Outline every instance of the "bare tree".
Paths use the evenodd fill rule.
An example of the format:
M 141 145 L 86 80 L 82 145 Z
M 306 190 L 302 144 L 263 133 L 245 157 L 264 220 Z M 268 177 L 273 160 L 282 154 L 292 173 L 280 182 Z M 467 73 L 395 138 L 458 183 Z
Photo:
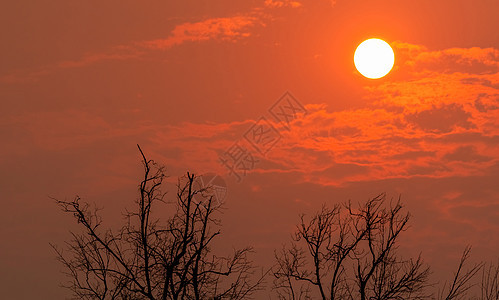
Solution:
M 499 260 L 496 265 L 492 264 L 483 267 L 482 271 L 481 292 L 481 298 L 485 300 L 499 300 Z
M 144 168 L 144 176 L 139 186 L 139 196 L 134 210 L 125 214 L 125 223 L 118 232 L 102 228 L 102 222 L 97 209 L 92 208 L 78 197 L 71 201 L 55 200 L 64 212 L 71 213 L 82 227 L 84 233 L 72 233 L 72 238 L 63 249 L 53 246 L 70 279 L 69 283 L 64 286 L 72 290 L 75 298 L 81 299 L 245 299 L 249 297 L 262 286 L 264 274 L 254 277 L 256 271 L 248 257 L 251 248 L 238 249 L 229 257 L 222 257 L 211 254 L 212 241 L 220 234 L 220 221 L 217 216 L 221 209 L 210 196 L 198 202 L 199 195 L 206 195 L 205 191 L 195 189 L 195 175 L 188 173 L 183 181 L 179 179 L 176 201 L 170 204 L 164 200 L 165 194 L 160 190 L 165 176 L 164 169 L 153 161 L 147 159 L 139 146 Z M 163 221 L 152 216 L 152 208 L 160 205 L 172 208 L 172 214 Z
M 428 284 L 429 268 L 424 265 L 422 259 L 402 259 L 397 254 L 397 241 L 401 233 L 406 230 L 409 219 L 409 213 L 402 213 L 402 206 L 400 200 L 386 208 L 386 194 L 382 194 L 355 208 L 349 202 L 343 205 L 335 205 L 331 210 L 325 206 L 308 221 L 302 216 L 290 247 L 275 253 L 277 263 L 274 272 L 274 285 L 280 299 L 311 299 L 311 293 L 315 293 L 321 299 L 426 299 L 425 289 Z M 304 249 L 298 245 L 305 245 Z
M 482 267 L 482 263 L 475 264 L 470 267 L 465 269 L 465 265 L 469 259 L 471 252 L 471 246 L 467 246 L 464 250 L 459 263 L 457 269 L 454 273 L 452 281 L 446 288 L 447 284 L 448 283 L 444 283 L 443 289 L 438 292 L 437 298 L 440 299 L 450 300 L 457 299 L 468 299 L 467 296 L 468 292 L 473 286 L 471 281 L 479 271 Z

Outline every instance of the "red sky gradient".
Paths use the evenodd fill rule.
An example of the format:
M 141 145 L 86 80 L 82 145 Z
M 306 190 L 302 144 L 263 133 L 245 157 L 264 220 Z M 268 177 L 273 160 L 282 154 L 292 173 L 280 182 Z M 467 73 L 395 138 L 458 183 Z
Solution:
M 1 201 L 0 286 L 6 299 L 62 299 L 69 293 L 57 286 L 64 279 L 49 242 L 62 244 L 76 223 L 58 210 L 49 196 L 69 199 L 77 194 L 103 208 L 110 227 L 120 221 L 120 213 L 133 202 L 141 171 L 137 142 L 149 157 L 167 166 L 172 197 L 176 178 L 188 170 L 195 173 L 215 172 L 223 176 L 229 186 L 220 251 L 248 244 L 255 246 L 255 263 L 267 267 L 272 263 L 273 251 L 288 240 L 300 213 L 313 213 L 324 203 L 365 200 L 383 192 L 396 199 L 399 195 L 412 215 L 411 226 L 400 246 L 402 252 L 413 255 L 420 253 L 433 268 L 435 280 L 445 280 L 465 246 L 471 243 L 475 260 L 496 260 L 499 247 L 499 21 L 499 1 L 491 0 L 402 1 L 398 0 L 202 1 L 70 1 L 12 1 L 1 4 L 0 108 L 0 193 Z M 261 117 L 271 120 L 270 108 L 288 90 L 309 112 L 290 124 L 289 130 L 272 120 L 282 138 L 265 156 L 254 154 L 260 161 L 238 183 L 217 160 Z M 359 43 L 373 36 L 388 41 L 395 51 L 395 69 L 381 80 L 368 80 L 356 72 L 352 54 Z

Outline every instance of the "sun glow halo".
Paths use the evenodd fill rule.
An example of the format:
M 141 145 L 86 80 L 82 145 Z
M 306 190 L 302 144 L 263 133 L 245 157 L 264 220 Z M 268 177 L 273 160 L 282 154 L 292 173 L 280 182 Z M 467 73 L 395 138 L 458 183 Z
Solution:
M 364 76 L 371 79 L 377 79 L 383 77 L 389 73 L 394 64 L 394 52 L 388 43 L 380 39 L 374 38 L 363 41 L 357 48 L 354 55 L 354 63 L 358 71 Z

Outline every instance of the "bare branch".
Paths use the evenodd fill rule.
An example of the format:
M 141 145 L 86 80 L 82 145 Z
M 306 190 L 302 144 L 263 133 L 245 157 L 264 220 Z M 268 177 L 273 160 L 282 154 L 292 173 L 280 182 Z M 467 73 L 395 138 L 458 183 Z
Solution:
M 487 266 L 484 266 L 482 270 L 481 291 L 481 298 L 485 300 L 499 300 L 499 261 L 495 265 L 491 263 Z
M 72 233 L 72 239 L 66 243 L 65 250 L 53 247 L 70 280 L 65 286 L 71 290 L 77 299 L 247 299 L 262 287 L 263 280 L 267 272 L 262 272 L 262 276 L 255 276 L 255 269 L 248 257 L 252 248 L 237 249 L 231 257 L 217 257 L 211 253 L 210 244 L 220 233 L 220 222 L 216 215 L 220 213 L 220 205 L 213 205 L 211 196 L 202 201 L 194 201 L 194 195 L 203 194 L 201 190 L 194 188 L 195 175 L 187 173 L 183 181 L 179 180 L 176 201 L 170 204 L 163 200 L 165 195 L 161 190 L 165 175 L 165 168 L 146 158 L 138 144 L 144 170 L 144 176 L 139 185 L 139 196 L 135 203 L 136 207 L 124 215 L 125 223 L 118 232 L 104 229 L 98 211 L 77 197 L 71 201 L 56 200 L 62 211 L 73 215 L 84 231 L 80 234 Z M 153 218 L 151 212 L 159 202 L 172 212 L 171 216 L 163 219 Z
M 410 215 L 402 213 L 402 206 L 400 200 L 386 208 L 386 196 L 382 194 L 354 208 L 350 202 L 329 209 L 325 206 L 308 221 L 302 216 L 296 232 L 292 246 L 275 253 L 276 261 L 274 286 L 280 299 L 297 299 L 297 290 L 295 286 L 298 282 L 303 290 L 310 291 L 314 290 L 320 299 L 424 299 L 430 269 L 425 266 L 420 256 L 415 260 L 404 260 L 396 255 L 397 246 L 396 242 L 402 232 L 406 230 Z M 298 243 L 304 244 L 306 251 L 299 247 Z
M 471 279 L 477 274 L 482 267 L 482 263 L 474 264 L 469 269 L 464 270 L 465 265 L 469 258 L 471 251 L 471 246 L 467 246 L 464 250 L 462 255 L 457 269 L 455 273 L 451 284 L 450 284 L 448 292 L 446 294 L 445 298 L 441 296 L 442 299 L 450 300 L 453 299 L 463 299 L 466 295 L 468 291 L 474 284 L 470 284 Z

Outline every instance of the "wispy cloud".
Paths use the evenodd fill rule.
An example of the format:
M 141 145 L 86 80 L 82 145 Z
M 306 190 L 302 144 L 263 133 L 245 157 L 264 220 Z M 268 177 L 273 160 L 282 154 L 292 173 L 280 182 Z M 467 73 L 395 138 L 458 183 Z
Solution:
M 278 1 L 270 0 L 265 0 L 264 4 L 266 7 L 277 8 L 284 7 L 288 7 L 297 8 L 302 6 L 302 3 L 297 1 L 288 0 L 282 1 L 276 0 Z
M 367 106 L 360 109 L 337 111 L 328 111 L 326 105 L 307 105 L 309 114 L 293 124 L 291 131 L 282 131 L 282 141 L 262 159 L 253 172 L 295 172 L 304 180 L 327 185 L 336 185 L 351 181 L 365 181 L 392 178 L 469 176 L 483 174 L 499 163 L 499 91 L 497 87 L 499 80 L 495 58 L 498 50 L 477 48 L 430 51 L 421 46 L 398 43 L 395 48 L 399 54 L 399 67 L 392 79 L 380 84 L 366 87 Z M 189 124 L 189 129 L 180 135 L 174 130 L 168 131 L 161 140 L 170 141 L 177 135 L 176 143 L 193 142 L 188 136 L 197 133 L 195 141 L 197 149 L 211 149 L 210 158 L 215 165 L 217 155 L 243 134 L 252 120 L 230 124 L 211 124 L 208 129 L 203 124 Z M 205 151 L 201 154 L 189 153 L 190 158 L 198 156 L 198 160 L 208 157 Z M 198 136 L 200 132 L 204 132 L 209 141 Z M 449 72 L 448 65 L 454 65 L 455 71 Z
M 238 15 L 237 16 L 218 18 L 212 18 L 197 22 L 191 23 L 187 22 L 176 26 L 171 32 L 169 36 L 163 39 L 139 42 L 138 45 L 148 48 L 159 49 L 167 49 L 173 46 L 189 42 L 213 40 L 234 41 L 241 38 L 248 37 L 251 35 L 250 28 L 261 22 L 261 21 L 256 15 Z
M 195 42 L 220 41 L 227 42 L 236 42 L 242 39 L 250 37 L 254 34 L 255 27 L 265 27 L 271 19 L 272 10 L 286 7 L 295 8 L 301 7 L 302 3 L 298 1 L 286 0 L 264 0 L 261 4 L 248 11 L 225 17 L 210 17 L 194 22 L 185 22 L 178 24 L 171 30 L 167 36 L 151 40 L 132 41 L 128 44 L 114 46 L 102 51 L 93 53 L 87 53 L 76 59 L 63 61 L 34 69 L 24 70 L 17 70 L 6 75 L 0 76 L 0 82 L 7 83 L 16 83 L 37 81 L 41 77 L 52 73 L 62 69 L 75 68 L 79 68 L 95 64 L 103 61 L 118 60 L 139 59 L 148 55 L 149 51 L 160 50 L 166 50 L 186 43 Z
M 105 61 L 113 61 L 135 59 L 140 58 L 144 53 L 143 49 L 129 46 L 116 46 L 104 53 L 89 53 L 85 54 L 79 58 L 71 60 L 64 60 L 53 64 L 40 67 L 35 70 L 18 70 L 6 75 L 0 77 L 0 82 L 7 83 L 17 83 L 36 82 L 39 78 L 61 70 L 85 67 L 94 64 Z
M 85 54 L 78 59 L 62 61 L 57 63 L 39 68 L 35 70 L 19 70 L 0 77 L 0 82 L 9 83 L 28 82 L 35 81 L 40 77 L 54 72 L 61 69 L 78 68 L 94 64 L 102 61 L 136 59 L 143 57 L 151 50 L 164 50 L 190 42 L 204 42 L 212 40 L 228 42 L 232 42 L 252 36 L 252 28 L 258 25 L 262 26 L 266 25 L 267 18 L 265 14 L 257 9 L 254 9 L 249 12 L 227 17 L 209 18 L 196 22 L 186 22 L 176 25 L 166 38 L 160 38 L 153 40 L 138 41 L 125 45 L 117 45 L 105 51 Z
M 491 48 L 457 48 L 431 51 L 422 46 L 405 43 L 393 43 L 397 56 L 397 67 L 391 77 L 379 84 L 366 86 L 366 107 L 356 109 L 330 112 L 325 104 L 307 105 L 309 114 L 294 123 L 291 131 L 282 131 L 282 139 L 255 168 L 252 172 L 294 172 L 304 181 L 312 181 L 327 185 L 335 185 L 350 181 L 364 181 L 391 178 L 464 176 L 482 174 L 499 163 L 499 71 L 498 64 L 499 50 Z M 219 169 L 218 156 L 240 138 L 254 121 L 242 120 L 237 122 L 217 124 L 200 124 L 188 123 L 177 126 L 147 127 L 149 139 L 161 151 L 165 153 L 164 160 L 174 165 L 193 165 Z M 191 23 L 184 23 L 175 27 L 167 38 L 143 43 L 143 50 L 148 48 L 161 50 L 190 41 L 238 39 L 246 36 L 247 29 L 259 22 L 257 16 L 238 16 L 231 18 L 220 18 Z M 90 56 L 79 62 L 61 62 L 58 66 L 62 68 L 78 67 L 87 63 L 94 63 L 100 59 L 127 59 L 129 50 L 124 48 L 117 56 Z M 76 143 L 63 136 L 41 136 L 37 141 L 48 141 L 55 138 L 50 144 L 60 144 L 71 145 Z M 96 140 L 85 136 L 78 136 L 78 143 Z M 37 124 L 28 125 L 32 128 L 40 128 Z M 130 134 L 141 134 L 136 129 Z M 99 130 L 94 133 L 99 134 L 107 131 Z M 138 51 L 129 55 L 141 55 Z

